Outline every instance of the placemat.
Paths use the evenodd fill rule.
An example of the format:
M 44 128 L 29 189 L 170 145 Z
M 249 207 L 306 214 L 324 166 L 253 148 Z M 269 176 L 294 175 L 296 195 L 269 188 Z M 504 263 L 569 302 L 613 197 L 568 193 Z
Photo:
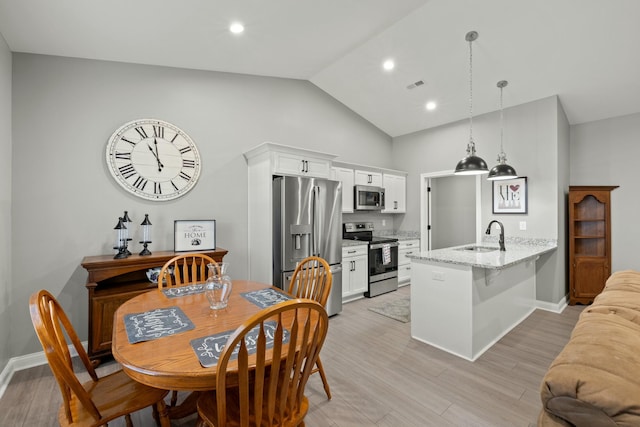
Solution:
M 169 298 L 173 298 L 203 293 L 205 290 L 205 284 L 194 284 L 196 285 L 191 285 L 175 287 L 162 289 L 163 294 Z
M 228 339 L 236 330 L 230 330 L 218 334 L 192 340 L 191 345 L 203 367 L 210 367 L 216 365 Z M 245 341 L 247 348 L 249 354 L 255 353 L 257 346 L 257 339 L 260 325 L 256 325 L 245 337 Z M 277 322 L 273 321 L 268 321 L 264 323 L 265 332 L 267 339 L 266 348 L 272 348 L 274 343 L 274 339 Z M 284 328 L 283 335 L 283 343 L 288 343 L 290 334 L 288 330 Z M 239 350 L 239 346 L 236 346 L 231 356 L 231 360 L 235 359 Z
M 266 288 L 264 289 L 242 293 L 241 292 L 241 296 L 261 308 L 266 308 L 285 301 L 292 299 L 291 296 L 281 291 L 279 291 L 273 288 Z
M 129 342 L 133 344 L 140 342 L 152 340 L 165 336 L 174 335 L 194 328 L 193 324 L 180 308 L 176 306 L 156 309 L 147 312 L 128 314 L 124 317 L 125 326 Z

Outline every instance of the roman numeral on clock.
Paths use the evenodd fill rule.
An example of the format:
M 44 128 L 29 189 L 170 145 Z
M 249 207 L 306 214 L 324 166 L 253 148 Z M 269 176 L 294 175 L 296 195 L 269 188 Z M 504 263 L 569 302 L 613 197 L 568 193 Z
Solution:
M 179 150 L 181 154 L 184 154 L 192 150 L 191 147 L 187 146 L 188 147 L 184 147 Z
M 159 182 L 154 182 L 154 194 L 162 194 L 161 183 Z
M 145 187 L 148 181 L 148 180 L 140 176 L 139 176 L 132 185 L 140 190 L 144 190 Z
M 149 138 L 146 132 L 142 126 L 139 127 L 136 127 L 135 129 L 141 137 L 143 139 Z
M 121 140 L 126 142 L 132 145 L 133 146 L 137 145 L 136 144 L 136 142 L 134 142 L 124 137 L 122 137 Z
M 154 125 L 153 127 L 154 135 L 155 137 L 164 138 L 164 127 L 157 125 L 159 126 Z
M 136 174 L 136 171 L 133 165 L 131 163 L 126 165 L 125 165 L 118 168 L 123 177 L 126 179 Z
M 115 157 L 116 159 L 131 160 L 131 152 L 116 152 Z
M 179 176 L 185 180 L 189 181 L 191 178 L 192 177 L 188 175 L 184 172 L 182 170 L 179 174 Z
M 183 159 L 183 167 L 188 168 L 195 168 L 195 160 Z

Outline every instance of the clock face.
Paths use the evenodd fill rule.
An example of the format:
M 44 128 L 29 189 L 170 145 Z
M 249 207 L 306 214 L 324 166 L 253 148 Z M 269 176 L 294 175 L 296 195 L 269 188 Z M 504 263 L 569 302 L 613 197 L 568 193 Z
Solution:
M 176 126 L 164 121 L 152 119 L 140 119 L 125 124 L 115 131 L 108 141 L 106 152 L 106 159 L 109 171 L 116 181 L 129 192 L 144 199 L 157 201 L 172 200 L 185 194 L 193 188 L 199 178 L 201 166 L 200 156 L 195 144 L 187 134 Z

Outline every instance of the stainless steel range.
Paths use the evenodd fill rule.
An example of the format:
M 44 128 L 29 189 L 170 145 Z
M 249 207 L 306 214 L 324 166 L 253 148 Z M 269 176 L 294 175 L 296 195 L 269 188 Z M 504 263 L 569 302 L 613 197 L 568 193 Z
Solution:
M 372 222 L 359 222 L 357 223 L 345 223 L 343 226 L 343 239 L 367 241 L 368 245 L 368 291 L 363 294 L 367 297 L 372 297 L 398 289 L 398 240 L 394 238 L 373 236 L 374 227 Z

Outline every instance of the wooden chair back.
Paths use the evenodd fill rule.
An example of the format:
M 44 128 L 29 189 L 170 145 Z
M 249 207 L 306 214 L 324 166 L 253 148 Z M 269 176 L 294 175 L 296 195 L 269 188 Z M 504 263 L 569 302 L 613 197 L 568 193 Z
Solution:
M 332 286 L 332 275 L 329 264 L 322 258 L 316 256 L 312 256 L 306 258 L 299 263 L 294 271 L 292 278 L 290 282 L 288 292 L 292 295 L 298 298 L 306 298 L 311 299 L 319 303 L 325 308 Z
M 169 288 L 193 284 L 205 281 L 209 275 L 208 264 L 213 264 L 219 269 L 218 263 L 208 255 L 200 253 L 185 253 L 172 258 L 163 265 L 158 276 L 158 288 L 161 289 L 165 287 Z M 169 274 L 170 268 L 173 268 L 173 273 Z
M 98 378 L 86 352 L 83 347 L 71 323 L 57 300 L 45 289 L 31 295 L 30 302 L 30 314 L 38 338 L 42 345 L 48 362 L 61 390 L 66 416 L 70 424 L 74 423 L 71 406 L 71 397 L 73 393 L 95 420 L 101 420 L 101 414 L 88 393 L 78 379 L 74 372 L 71 357 L 65 335 L 69 338 L 85 368 L 94 382 L 98 382 Z
M 266 308 L 249 319 L 230 336 L 220 356 L 215 396 L 198 402 L 198 411 L 204 421 L 217 427 L 231 426 L 296 426 L 301 424 L 308 410 L 308 401 L 304 394 L 305 387 L 324 342 L 328 327 L 328 317 L 325 309 L 317 302 L 307 299 L 294 299 Z M 228 381 L 239 385 L 227 389 Z M 288 335 L 288 343 L 282 339 Z

